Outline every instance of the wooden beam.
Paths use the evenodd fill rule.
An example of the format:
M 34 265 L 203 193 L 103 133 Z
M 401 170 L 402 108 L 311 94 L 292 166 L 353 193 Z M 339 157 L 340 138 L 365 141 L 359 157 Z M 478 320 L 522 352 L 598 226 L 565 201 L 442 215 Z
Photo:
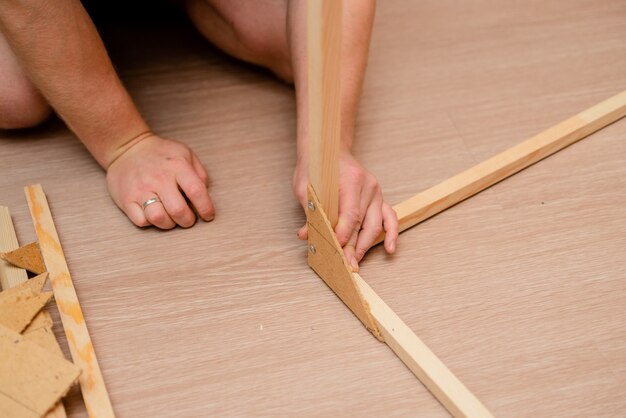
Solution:
M 309 0 L 307 8 L 307 53 L 308 133 L 310 161 L 309 162 L 309 181 L 316 193 L 332 226 L 336 225 L 338 216 L 339 160 L 339 152 L 341 129 L 341 108 L 340 83 L 342 2 L 335 0 Z
M 41 185 L 31 185 L 26 187 L 25 191 L 43 259 L 48 271 L 63 326 L 67 339 L 73 361 L 82 371 L 79 381 L 83 398 L 90 417 L 115 417 L 85 321 L 52 217 L 49 206 Z
M 486 408 L 445 365 L 413 332 L 356 272 L 352 274 L 361 294 L 369 306 L 371 314 L 384 338 L 385 342 L 454 417 L 474 417 L 487 418 L 493 416 Z
M 576 142 L 626 116 L 626 90 L 592 107 L 489 159 L 461 173 L 394 206 L 399 218 L 399 230 L 403 231 L 472 196 L 510 176 Z M 375 243 L 384 241 L 384 234 L 380 234 Z

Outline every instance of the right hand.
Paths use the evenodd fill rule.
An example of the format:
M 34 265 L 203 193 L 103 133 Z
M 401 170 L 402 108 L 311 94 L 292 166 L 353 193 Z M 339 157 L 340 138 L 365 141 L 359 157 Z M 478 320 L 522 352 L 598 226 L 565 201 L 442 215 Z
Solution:
M 208 192 L 208 174 L 196 155 L 185 145 L 176 141 L 163 139 L 155 135 L 150 135 L 132 146 L 122 154 L 107 168 L 107 184 L 110 195 L 119 208 L 126 214 L 135 225 L 142 227 L 153 225 L 162 229 L 170 229 L 178 225 L 185 228 L 193 226 L 196 218 L 193 210 L 205 221 L 211 221 L 214 217 L 214 208 Z M 143 202 L 156 197 L 161 201 L 142 207 Z

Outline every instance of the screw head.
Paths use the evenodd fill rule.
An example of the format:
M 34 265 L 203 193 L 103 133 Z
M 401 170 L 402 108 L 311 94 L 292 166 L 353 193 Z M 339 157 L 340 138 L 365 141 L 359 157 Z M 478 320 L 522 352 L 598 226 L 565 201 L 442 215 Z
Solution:
M 309 251 L 313 254 L 317 253 L 316 252 L 316 249 L 314 245 L 312 244 L 310 244 L 309 247 Z
M 313 201 L 309 200 L 307 206 L 309 210 L 314 211 L 315 211 L 315 205 Z

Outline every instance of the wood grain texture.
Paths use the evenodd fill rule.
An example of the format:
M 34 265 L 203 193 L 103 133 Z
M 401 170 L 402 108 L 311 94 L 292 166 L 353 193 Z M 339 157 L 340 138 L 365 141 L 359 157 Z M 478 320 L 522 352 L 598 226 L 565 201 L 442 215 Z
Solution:
M 476 194 L 508 177 L 549 156 L 626 116 L 626 90 L 576 115 L 505 151 L 398 204 L 393 207 L 398 216 L 399 230 L 403 231 Z M 377 239 L 377 243 L 384 241 L 384 232 Z
M 342 2 L 331 0 L 307 1 L 307 65 L 308 73 L 307 84 L 308 90 L 309 154 L 309 175 L 310 183 L 315 191 L 331 224 L 335 226 L 338 219 L 339 167 L 339 153 L 341 137 L 341 94 L 340 90 L 341 58 Z
M 0 174 L 0 197 L 11 210 L 20 243 L 36 240 L 22 188 L 27 183 L 43 182 L 116 413 L 121 417 L 169 417 L 174 403 L 181 416 L 299 416 L 446 417 L 446 411 L 386 346 L 372 341 L 372 336 L 305 264 L 306 250 L 294 234 L 306 219 L 291 190 L 296 132 L 294 90 L 264 72 L 226 58 L 196 34 L 185 19 L 168 9 L 160 16 L 152 6 L 129 16 L 126 8 L 100 20 L 99 29 L 129 91 L 156 133 L 188 143 L 207 167 L 217 213 L 215 221 L 166 232 L 135 228 L 109 199 L 102 171 L 71 134 L 55 119 L 33 131 L 0 133 Z M 626 324 L 623 259 L 626 198 L 626 123 L 622 120 L 404 233 L 393 258 L 375 247 L 362 263 L 360 272 L 374 290 L 496 417 L 617 417 L 626 409 Z M 354 148 L 357 158 L 378 177 L 388 202 L 400 202 L 503 151 L 624 89 L 626 82 L 626 4 L 610 0 L 530 1 L 379 0 Z M 87 417 L 80 396 L 72 393 L 65 403 L 70 417 Z
M 70 274 L 47 200 L 41 185 L 30 185 L 25 188 L 26 195 L 36 233 L 39 240 L 40 249 L 49 275 L 56 300 L 74 364 L 78 366 L 82 372 L 79 381 L 84 402 L 90 417 L 114 417 L 113 410 L 84 317 Z

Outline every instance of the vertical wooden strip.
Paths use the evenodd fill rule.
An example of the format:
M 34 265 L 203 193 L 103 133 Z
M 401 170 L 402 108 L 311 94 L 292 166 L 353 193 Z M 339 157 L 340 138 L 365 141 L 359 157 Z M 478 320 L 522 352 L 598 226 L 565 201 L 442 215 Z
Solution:
M 25 188 L 26 195 L 41 251 L 49 275 L 73 361 L 82 371 L 79 381 L 86 408 L 90 417 L 115 417 L 85 321 L 52 217 L 49 206 L 41 185 L 30 185 Z
M 7 252 L 15 250 L 19 247 L 9 209 L 4 206 L 0 206 L 0 252 Z M 3 290 L 8 289 L 26 281 L 28 278 L 26 271 L 23 269 L 13 266 L 4 260 L 0 259 L 0 284 Z
M 341 94 L 340 87 L 342 2 L 335 0 L 308 0 L 307 34 L 308 62 L 308 122 L 310 162 L 309 169 L 309 180 L 333 227 L 336 225 L 338 217 L 339 155 L 341 135 Z

